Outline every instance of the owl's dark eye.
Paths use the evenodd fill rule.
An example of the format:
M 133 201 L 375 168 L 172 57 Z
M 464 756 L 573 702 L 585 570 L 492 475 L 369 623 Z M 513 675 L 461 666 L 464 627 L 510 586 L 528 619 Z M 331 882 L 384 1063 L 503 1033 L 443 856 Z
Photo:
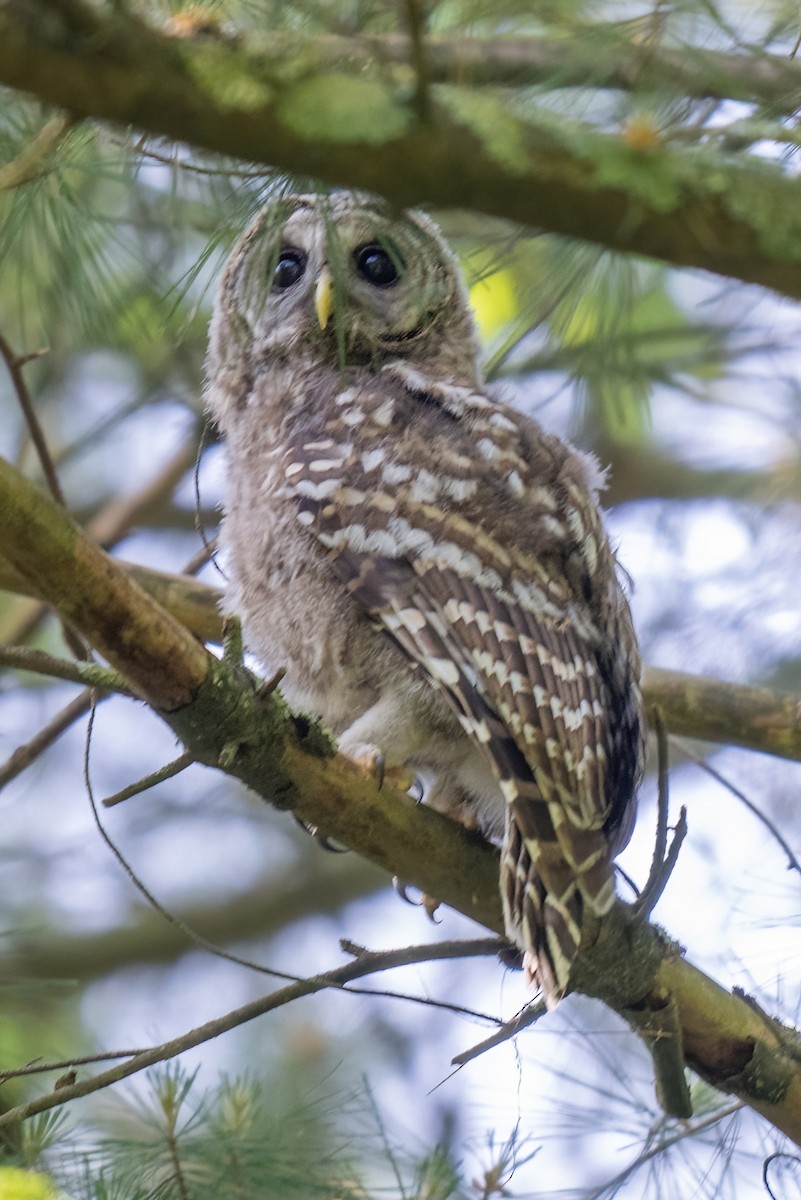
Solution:
M 357 249 L 354 253 L 356 268 L 360 276 L 375 287 L 386 287 L 394 283 L 398 277 L 398 264 L 382 246 L 377 244 L 368 244 Z
M 281 251 L 273 276 L 273 291 L 284 291 L 296 283 L 304 273 L 306 262 L 305 256 L 298 251 L 286 249 Z

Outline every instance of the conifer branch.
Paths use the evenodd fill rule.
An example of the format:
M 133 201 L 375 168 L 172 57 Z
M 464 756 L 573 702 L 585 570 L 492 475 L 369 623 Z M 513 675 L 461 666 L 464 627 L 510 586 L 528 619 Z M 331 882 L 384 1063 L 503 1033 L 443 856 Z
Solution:
M 65 113 L 50 119 L 33 139 L 20 152 L 14 159 L 0 168 L 0 192 L 10 190 L 39 178 L 47 168 L 48 162 L 64 139 L 74 123 L 72 118 Z
M 293 173 L 378 192 L 400 206 L 469 206 L 477 211 L 624 251 L 709 270 L 801 298 L 801 184 L 767 159 L 716 153 L 708 148 L 671 148 L 657 129 L 647 145 L 621 131 L 613 135 L 557 116 L 544 107 L 524 116 L 501 96 L 452 85 L 431 85 L 423 124 L 404 83 L 348 65 L 321 72 L 314 56 L 275 61 L 239 39 L 178 38 L 152 28 L 121 8 L 97 10 L 82 0 L 6 0 L 0 11 L 0 81 L 75 114 L 127 125 Z

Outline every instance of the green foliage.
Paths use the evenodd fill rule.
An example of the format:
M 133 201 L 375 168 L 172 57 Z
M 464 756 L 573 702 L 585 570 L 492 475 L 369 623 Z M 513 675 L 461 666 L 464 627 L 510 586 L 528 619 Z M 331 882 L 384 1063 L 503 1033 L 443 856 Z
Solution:
M 241 227 L 242 214 L 255 207 L 263 177 L 238 189 L 235 177 L 215 163 L 212 175 L 183 170 L 171 151 L 163 154 L 154 146 L 145 153 L 131 141 L 88 123 L 70 129 L 30 180 L 0 194 L 0 272 L 0 324 L 11 343 L 27 348 L 45 345 L 58 357 L 68 350 L 102 348 L 132 355 L 151 366 L 175 356 L 175 346 L 194 334 L 199 343 L 205 334 L 205 320 L 198 321 L 197 302 L 205 291 L 200 275 L 233 230 Z M 21 154 L 45 124 L 36 104 L 10 97 L 0 111 L 0 152 L 10 160 Z
M 279 108 L 280 117 L 293 130 L 305 137 L 321 137 L 335 141 L 350 141 L 355 139 L 369 145 L 402 136 L 408 129 L 411 116 L 396 104 L 387 88 L 379 82 L 336 73 L 320 74 L 289 89 Z
M 128 1092 L 105 1107 L 101 1128 L 76 1132 L 66 1128 L 63 1114 L 28 1122 L 20 1165 L 46 1174 L 72 1200 L 250 1200 L 255 1197 L 274 1200 L 466 1200 L 468 1193 L 456 1167 L 439 1147 L 416 1158 L 396 1146 L 381 1124 L 368 1093 L 304 1095 L 294 1104 L 282 1088 L 250 1078 L 224 1080 L 216 1089 L 203 1091 L 198 1082 L 198 1072 L 170 1066 L 149 1073 L 147 1093 Z M 32 1192 L 29 1200 L 55 1200 L 55 1192 Z
M 554 237 L 513 237 L 488 245 L 472 240 L 463 244 L 463 261 L 487 344 L 487 372 L 490 379 L 547 371 L 566 372 L 575 384 L 585 424 L 612 441 L 635 444 L 649 440 L 651 398 L 657 385 L 677 386 L 688 377 L 709 382 L 722 375 L 727 352 L 725 329 L 689 315 L 671 296 L 671 274 L 663 268 Z M 533 353 L 528 350 L 535 333 L 540 344 Z

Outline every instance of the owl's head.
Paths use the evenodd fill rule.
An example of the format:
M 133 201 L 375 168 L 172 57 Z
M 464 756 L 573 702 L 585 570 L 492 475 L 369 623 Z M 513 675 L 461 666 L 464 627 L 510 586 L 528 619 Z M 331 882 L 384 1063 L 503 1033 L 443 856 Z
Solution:
M 360 364 L 378 370 L 392 361 L 404 361 L 419 371 L 453 383 L 473 387 L 479 382 L 474 324 L 456 259 L 429 218 L 417 211 L 395 212 L 384 201 L 362 194 L 343 192 L 330 195 L 295 195 L 278 200 L 261 211 L 236 244 L 223 274 L 212 324 L 209 361 L 210 373 L 235 355 L 248 360 L 251 372 L 280 362 L 286 364 L 303 351 L 309 364 L 327 361 L 333 368 Z

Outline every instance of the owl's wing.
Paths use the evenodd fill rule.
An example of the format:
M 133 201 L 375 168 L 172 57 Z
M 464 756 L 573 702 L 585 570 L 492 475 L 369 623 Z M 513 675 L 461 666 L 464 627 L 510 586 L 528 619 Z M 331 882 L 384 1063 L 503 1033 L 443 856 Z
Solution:
M 444 694 L 468 734 L 486 749 L 510 809 L 500 877 L 507 933 L 527 954 L 527 964 L 552 1004 L 564 993 L 580 941 L 584 904 L 599 915 L 609 910 L 614 894 L 609 842 L 603 830 L 611 811 L 605 770 L 614 741 L 609 726 L 615 706 L 595 653 L 600 636 L 566 578 L 548 578 L 542 568 L 447 507 L 414 498 L 407 469 L 398 463 L 371 479 L 351 448 L 327 439 L 293 445 L 285 461 L 286 481 L 297 499 L 299 519 L 330 552 L 333 565 L 354 597 Z

